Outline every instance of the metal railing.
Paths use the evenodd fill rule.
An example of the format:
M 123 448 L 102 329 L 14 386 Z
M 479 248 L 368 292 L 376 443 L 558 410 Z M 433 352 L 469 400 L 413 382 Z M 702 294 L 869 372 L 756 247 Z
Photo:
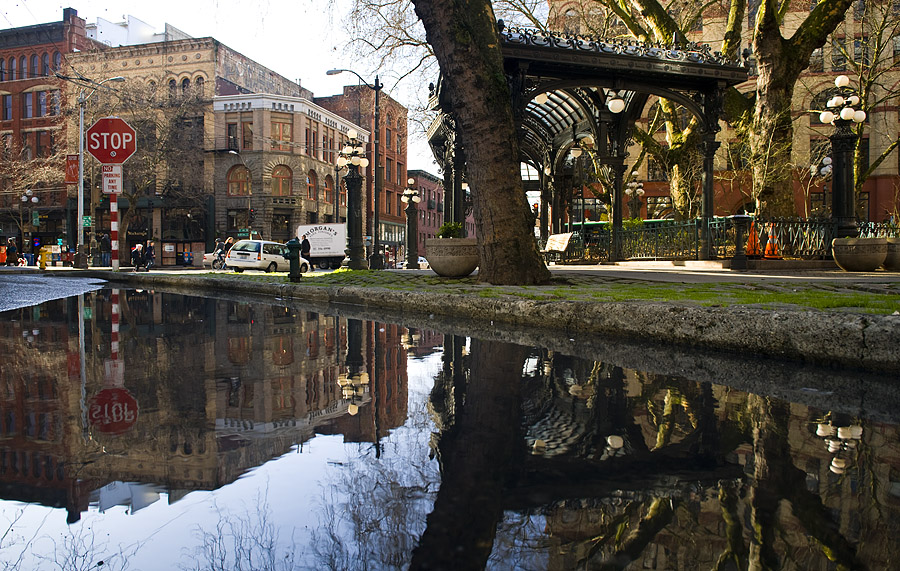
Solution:
M 858 227 L 859 237 L 867 238 L 870 237 L 900 237 L 900 226 L 887 222 L 875 223 L 877 222 L 859 222 Z

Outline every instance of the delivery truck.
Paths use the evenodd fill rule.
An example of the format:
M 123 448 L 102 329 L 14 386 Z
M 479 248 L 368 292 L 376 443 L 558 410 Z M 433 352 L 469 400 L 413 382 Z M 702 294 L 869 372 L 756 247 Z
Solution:
M 300 225 L 297 229 L 297 238 L 302 241 L 304 234 L 310 242 L 310 252 L 307 257 L 310 264 L 321 269 L 336 269 L 340 267 L 345 255 L 345 250 L 347 246 L 347 239 L 346 224 L 315 224 L 311 225 Z

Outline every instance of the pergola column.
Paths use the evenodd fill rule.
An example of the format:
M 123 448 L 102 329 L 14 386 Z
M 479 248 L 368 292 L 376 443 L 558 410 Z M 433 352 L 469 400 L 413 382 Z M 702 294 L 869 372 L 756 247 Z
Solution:
M 703 152 L 703 169 L 701 175 L 702 194 L 701 205 L 701 215 L 700 240 L 698 256 L 700 260 L 708 260 L 714 258 L 710 236 L 710 222 L 714 214 L 714 174 L 713 170 L 715 153 L 721 144 L 715 140 L 715 132 L 705 134 L 702 144 Z
M 612 235 L 611 248 L 609 256 L 609 261 L 613 262 L 623 260 L 622 228 L 623 226 L 622 206 L 623 200 L 623 185 L 624 175 L 626 168 L 624 157 L 612 157 L 608 159 L 609 166 L 613 169 L 614 175 L 612 210 Z

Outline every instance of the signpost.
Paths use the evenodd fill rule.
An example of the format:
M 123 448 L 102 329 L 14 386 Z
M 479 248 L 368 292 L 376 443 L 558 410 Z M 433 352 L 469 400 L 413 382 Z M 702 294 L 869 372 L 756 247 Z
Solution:
M 123 120 L 117 117 L 105 117 L 96 121 L 86 132 L 86 144 L 88 152 L 103 164 L 103 192 L 110 195 L 110 234 L 112 250 L 112 266 L 114 271 L 119 269 L 118 219 L 117 198 L 122 189 L 122 164 L 136 152 L 136 131 Z M 83 229 L 79 227 L 79 237 L 83 234 Z

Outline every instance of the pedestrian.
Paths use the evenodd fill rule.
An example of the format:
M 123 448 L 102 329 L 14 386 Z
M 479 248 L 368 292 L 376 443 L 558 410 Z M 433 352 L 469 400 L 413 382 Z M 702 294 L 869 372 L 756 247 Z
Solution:
M 152 240 L 148 240 L 146 246 L 144 250 L 144 259 L 146 271 L 150 271 L 155 262 L 155 248 Z
M 139 271 L 144 262 L 142 247 L 142 243 L 137 243 L 131 251 L 131 260 L 134 267 L 134 271 Z
M 111 241 L 108 233 L 103 233 L 100 240 L 101 264 L 104 267 L 111 267 L 111 252 L 112 250 Z
M 7 265 L 14 266 L 18 265 L 18 250 L 14 236 L 8 239 L 7 244 L 6 254 L 7 256 L 6 260 Z
M 311 250 L 311 246 L 306 234 L 305 233 L 302 237 L 301 245 L 300 249 L 301 257 L 307 260 L 309 259 L 309 255 Z
M 234 243 L 234 241 L 233 237 L 228 237 L 225 242 L 225 250 L 224 250 L 226 254 L 229 252 Z

